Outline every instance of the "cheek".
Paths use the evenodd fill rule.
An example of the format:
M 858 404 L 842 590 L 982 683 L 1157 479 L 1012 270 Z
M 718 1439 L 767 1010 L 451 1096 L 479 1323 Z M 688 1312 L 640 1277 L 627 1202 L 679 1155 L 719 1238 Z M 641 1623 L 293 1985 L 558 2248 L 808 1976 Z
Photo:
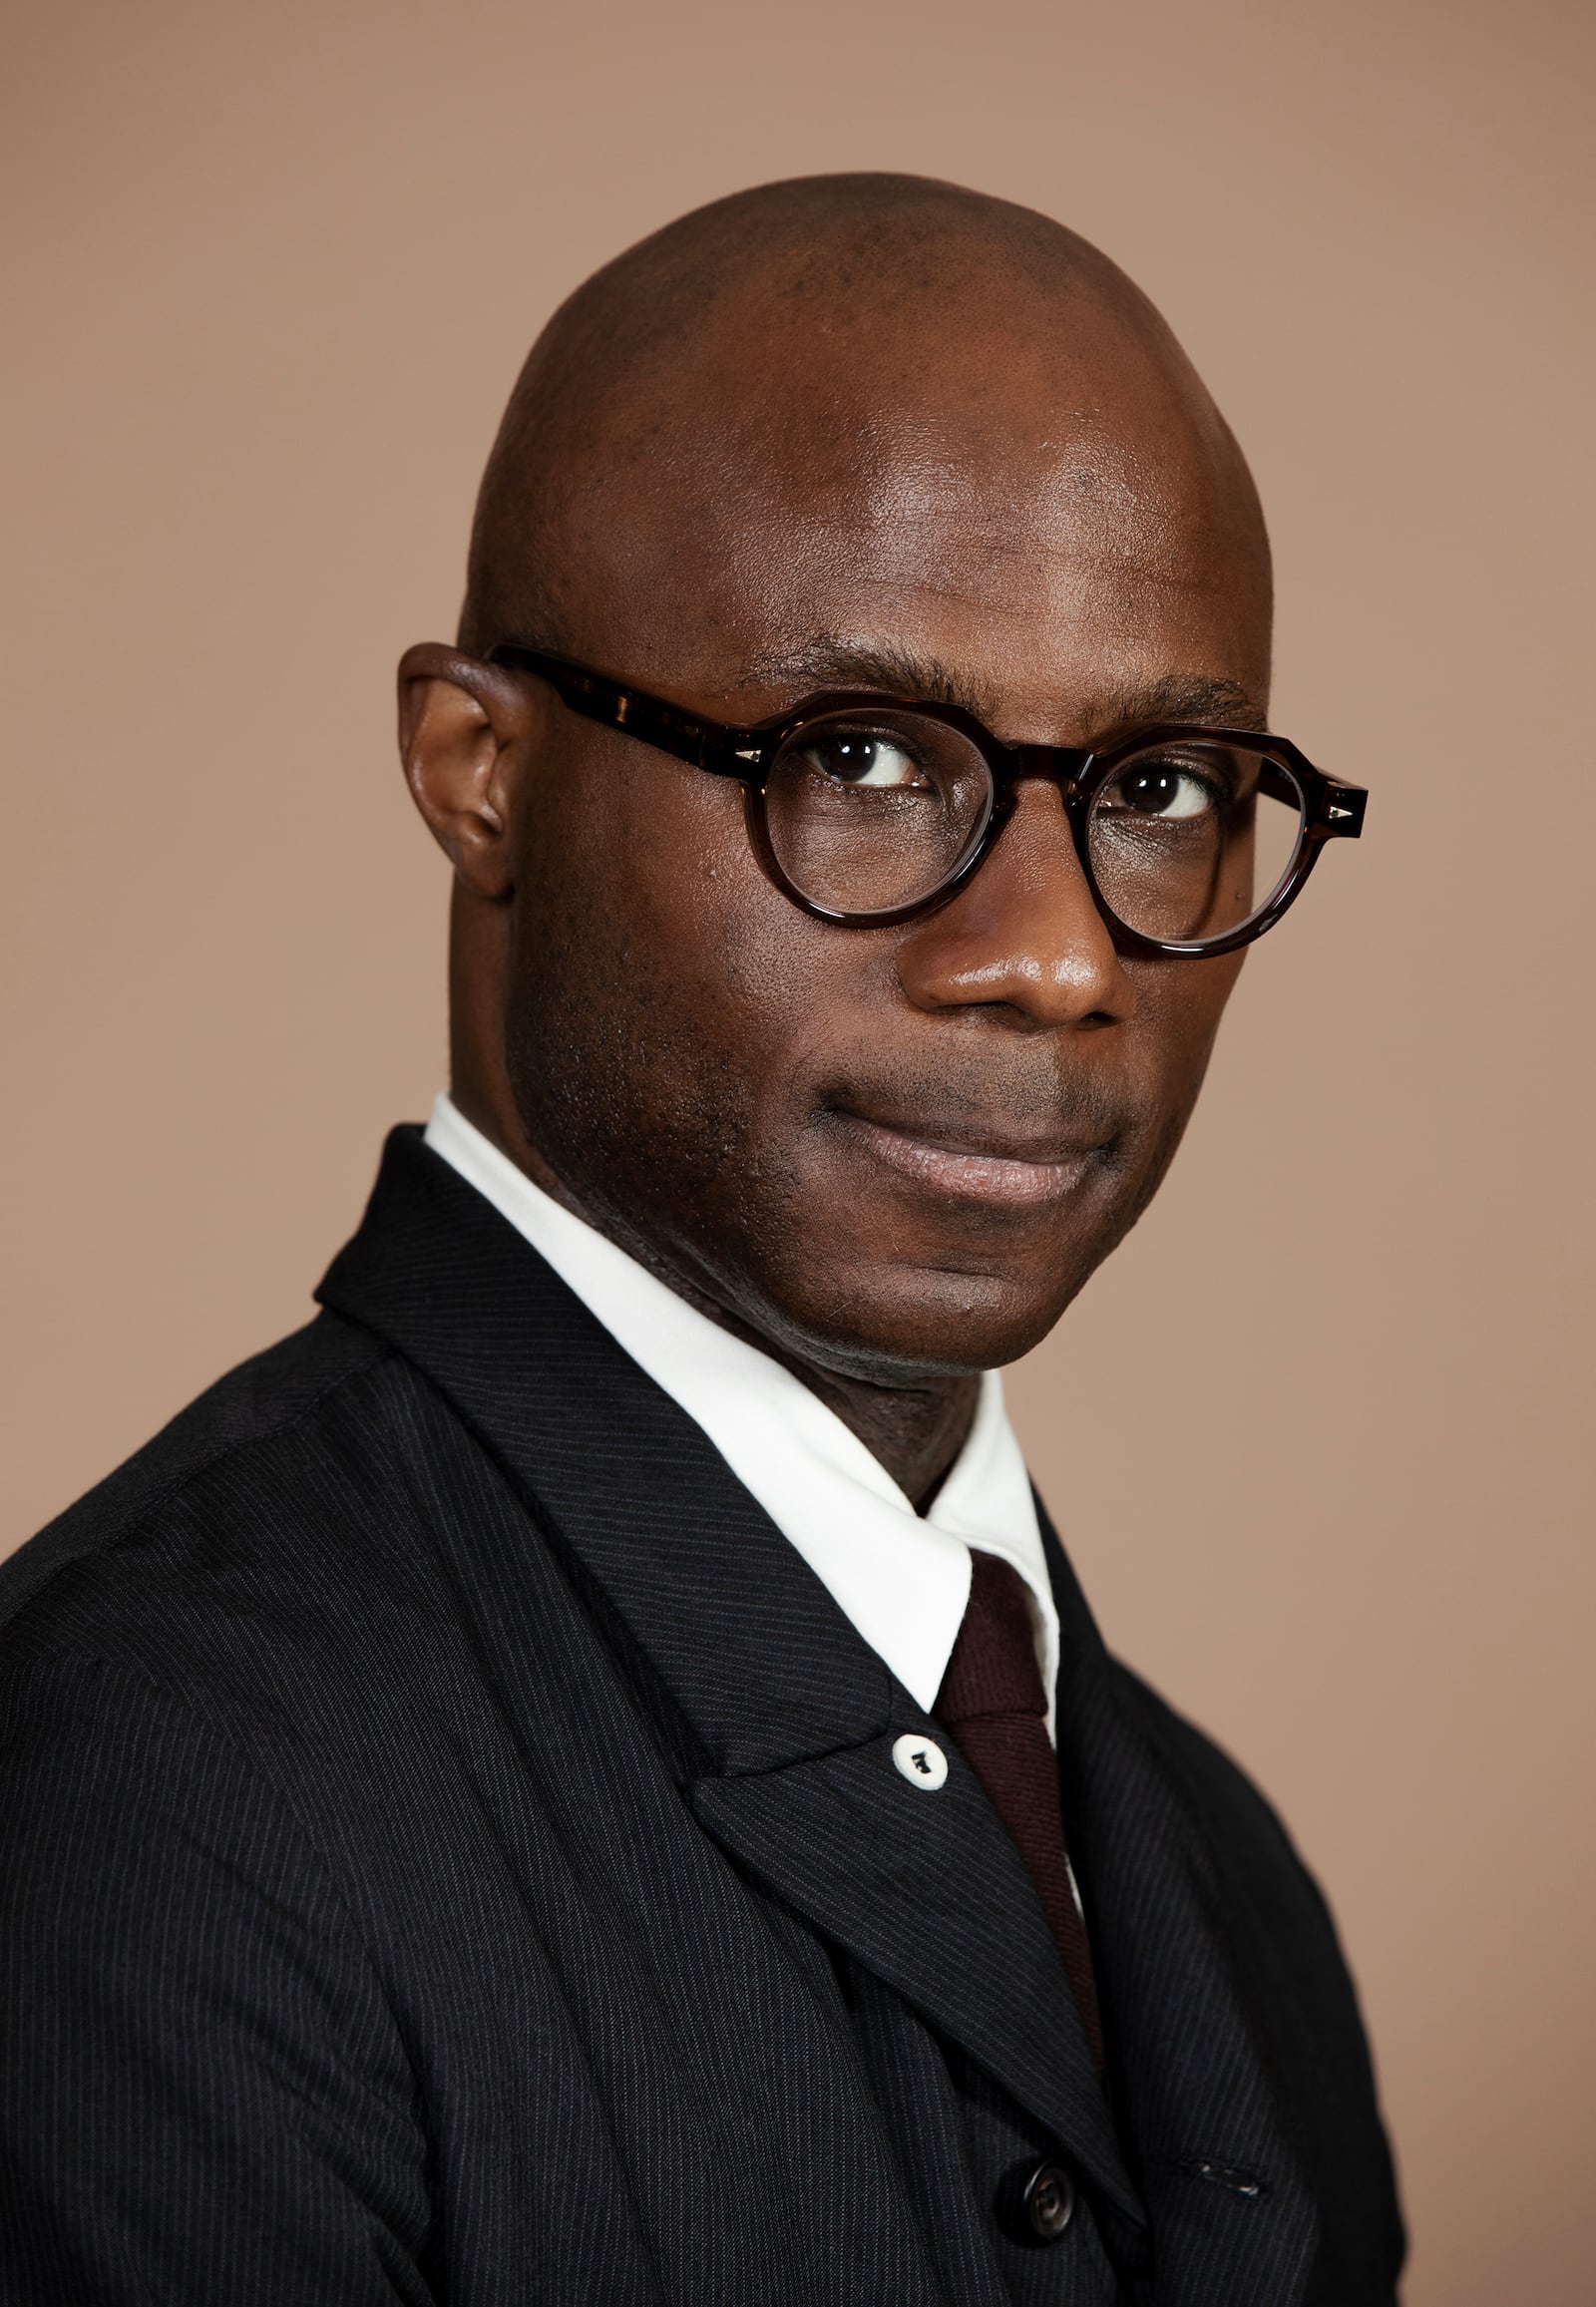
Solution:
M 518 876 L 507 1024 L 511 1078 L 525 1123 L 574 1185 L 627 1172 L 630 1196 L 719 1198 L 754 1164 L 761 1142 L 784 1133 L 785 1109 L 797 1099 L 794 1050 L 816 1008 L 804 935 L 815 928 L 769 885 L 751 853 L 743 825 L 741 787 L 618 745 L 577 764 L 533 815 Z
M 1245 952 L 1212 960 L 1130 962 L 1127 969 L 1136 991 L 1137 1009 L 1132 1034 L 1147 1104 L 1165 1121 L 1183 1122 L 1200 1087 L 1223 1013 L 1245 958 Z
M 516 899 L 517 976 L 523 980 L 545 968 L 606 996 L 632 976 L 654 990 L 675 980 L 687 985 L 701 976 L 727 906 L 737 907 L 753 865 L 742 829 L 741 789 L 729 781 L 712 779 L 619 737 L 579 744 L 543 771 L 529 798 L 518 866 Z

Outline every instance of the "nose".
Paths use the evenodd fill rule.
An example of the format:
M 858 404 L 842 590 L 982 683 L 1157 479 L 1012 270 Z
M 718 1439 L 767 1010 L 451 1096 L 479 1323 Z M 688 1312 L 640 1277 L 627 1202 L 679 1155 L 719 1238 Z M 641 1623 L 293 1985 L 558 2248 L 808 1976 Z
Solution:
M 1018 786 L 1013 811 L 981 868 L 952 902 L 912 926 L 898 952 L 898 975 L 909 1000 L 924 1010 L 985 1007 L 1003 1012 L 1016 1027 L 1053 1028 L 1127 1022 L 1136 1012 L 1136 992 L 1082 872 L 1061 795 L 1054 784 L 1028 778 Z

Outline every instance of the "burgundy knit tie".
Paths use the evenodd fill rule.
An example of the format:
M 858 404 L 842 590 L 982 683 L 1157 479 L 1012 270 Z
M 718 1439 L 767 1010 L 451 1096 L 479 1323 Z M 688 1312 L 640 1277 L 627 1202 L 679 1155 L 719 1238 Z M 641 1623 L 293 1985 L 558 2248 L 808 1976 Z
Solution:
M 1089 1945 L 1073 1891 L 1066 1854 L 1056 1758 L 1046 1730 L 1046 1698 L 1037 1662 L 1024 1582 L 1013 1568 L 996 1556 L 972 1548 L 972 1588 L 966 1612 L 933 1712 L 954 1737 L 1011 1837 L 1035 1887 L 1073 1990 L 1091 2055 L 1100 2074 L 1103 2067 L 1101 2027 Z

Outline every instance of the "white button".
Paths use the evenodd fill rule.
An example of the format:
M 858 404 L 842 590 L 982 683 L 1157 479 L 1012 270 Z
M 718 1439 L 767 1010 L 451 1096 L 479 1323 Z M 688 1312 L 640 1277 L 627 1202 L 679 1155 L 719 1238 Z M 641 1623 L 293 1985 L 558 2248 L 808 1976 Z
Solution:
M 894 1763 L 901 1773 L 913 1784 L 925 1790 L 937 1790 L 945 1784 L 948 1774 L 948 1762 L 943 1750 L 930 1738 L 906 1733 L 896 1739 L 892 1751 Z

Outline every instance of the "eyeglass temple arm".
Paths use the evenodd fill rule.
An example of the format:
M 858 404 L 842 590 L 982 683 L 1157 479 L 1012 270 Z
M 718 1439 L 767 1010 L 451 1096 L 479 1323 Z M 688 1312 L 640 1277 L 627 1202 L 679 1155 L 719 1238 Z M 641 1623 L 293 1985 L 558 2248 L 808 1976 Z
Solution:
M 570 709 L 601 725 L 617 729 L 712 774 L 745 778 L 762 763 L 767 748 L 756 732 L 689 715 L 647 693 L 616 683 L 557 656 L 514 643 L 504 643 L 492 650 L 490 662 L 535 673 L 555 688 Z
M 1302 792 L 1307 803 L 1309 828 L 1320 838 L 1360 838 L 1368 799 L 1367 790 L 1336 779 L 1298 759 Z M 1299 791 L 1286 771 L 1267 759 L 1260 774 L 1260 790 L 1281 802 L 1296 806 Z

